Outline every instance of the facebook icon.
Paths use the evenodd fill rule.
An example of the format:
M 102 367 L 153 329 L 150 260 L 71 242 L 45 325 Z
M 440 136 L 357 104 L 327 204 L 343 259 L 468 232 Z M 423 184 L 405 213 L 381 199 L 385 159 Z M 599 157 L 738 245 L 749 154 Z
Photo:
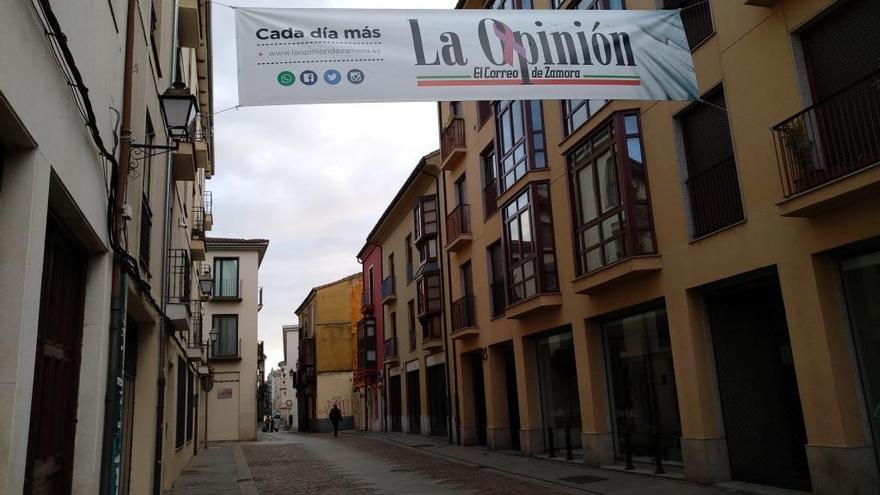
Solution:
M 310 70 L 306 70 L 301 74 L 300 79 L 303 84 L 310 86 L 315 84 L 318 80 L 318 76 L 316 72 Z

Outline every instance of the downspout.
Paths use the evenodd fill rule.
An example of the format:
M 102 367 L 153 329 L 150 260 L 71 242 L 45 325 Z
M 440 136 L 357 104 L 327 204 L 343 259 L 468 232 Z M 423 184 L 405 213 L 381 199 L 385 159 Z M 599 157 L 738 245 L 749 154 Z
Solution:
M 162 479 L 165 395 L 165 366 L 166 336 L 168 321 L 166 317 L 167 296 L 169 279 L 168 274 L 168 266 L 169 262 L 168 253 L 170 249 L 173 208 L 171 201 L 171 192 L 173 184 L 172 175 L 172 153 L 168 153 L 166 160 L 166 179 L 164 205 L 164 217 L 163 250 L 162 256 L 163 264 L 161 277 L 162 281 L 163 293 L 160 304 L 162 312 L 158 335 L 157 401 L 157 409 L 155 431 L 155 444 L 153 478 L 153 495 L 162 495 Z M 173 7 L 171 65 L 169 69 L 173 78 L 177 75 L 178 30 L 179 2 L 175 0 Z
M 447 400 L 450 413 L 453 411 L 452 397 L 455 396 L 454 409 L 454 422 L 453 419 L 453 414 L 449 414 L 449 442 L 454 443 L 456 438 L 460 444 L 460 434 L 454 434 L 452 426 L 456 425 L 460 427 L 459 404 L 459 399 L 457 391 L 457 361 L 455 340 L 452 340 L 452 384 L 450 384 L 449 368 L 446 375 L 447 383 Z M 450 355 L 448 347 L 449 341 L 447 326 L 447 319 L 450 315 L 452 301 L 451 282 L 452 278 L 451 271 L 450 255 L 448 251 L 445 253 L 446 263 L 440 267 L 446 274 L 446 286 L 448 290 L 441 287 L 441 291 L 447 299 L 448 303 L 447 317 L 443 318 L 444 342 L 444 351 L 446 354 L 446 363 L 450 362 Z M 447 192 L 445 182 L 439 178 L 445 174 L 442 170 L 436 178 L 438 190 L 442 187 L 443 200 L 444 206 L 444 219 L 441 223 L 441 239 L 445 239 L 445 234 L 444 230 L 446 226 L 445 217 L 446 215 L 445 210 L 447 206 Z
M 103 425 L 101 473 L 99 488 L 101 494 L 115 494 L 118 490 L 121 437 L 121 418 L 125 336 L 127 315 L 127 273 L 121 269 L 115 255 L 112 267 L 111 314 Z M 115 231 L 108 234 L 112 237 L 122 230 L 124 221 L 118 212 L 122 211 L 126 196 L 130 148 L 132 109 L 132 73 L 136 0 L 129 0 L 126 17 L 125 48 L 123 71 L 123 93 L 122 97 L 120 155 L 116 185 L 115 204 L 111 206 L 117 213 L 111 227 Z

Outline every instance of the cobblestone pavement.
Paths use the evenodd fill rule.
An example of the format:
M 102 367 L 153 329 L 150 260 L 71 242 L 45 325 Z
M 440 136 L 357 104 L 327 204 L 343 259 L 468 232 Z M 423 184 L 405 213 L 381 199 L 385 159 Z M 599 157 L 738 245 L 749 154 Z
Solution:
M 343 434 L 336 438 L 328 434 L 293 434 L 280 432 L 271 434 L 260 434 L 259 441 L 241 445 L 260 495 L 289 494 L 464 494 L 492 495 L 496 494 L 529 495 L 538 493 L 552 495 L 578 492 L 488 470 L 475 465 L 442 458 L 407 447 L 378 439 Z

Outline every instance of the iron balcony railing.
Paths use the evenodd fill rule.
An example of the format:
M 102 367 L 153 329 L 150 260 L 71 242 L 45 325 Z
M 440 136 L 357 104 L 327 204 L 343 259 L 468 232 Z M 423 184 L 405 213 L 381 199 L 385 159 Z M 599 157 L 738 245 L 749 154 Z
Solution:
M 681 9 L 680 14 L 688 43 L 691 50 L 696 48 L 711 35 L 714 31 L 712 20 L 710 2 L 703 0 L 664 0 L 664 9 Z
M 207 190 L 203 192 L 203 207 L 205 215 L 212 215 L 212 211 L 213 201 L 212 191 Z
M 391 296 L 396 295 L 396 280 L 394 275 L 391 275 L 383 279 L 381 289 L 381 296 L 383 300 Z
M 734 158 L 730 157 L 698 174 L 688 178 L 686 182 L 689 191 L 694 231 L 694 237 L 700 237 L 743 220 L 744 216 L 736 166 Z
M 201 113 L 197 113 L 194 119 L 190 122 L 188 127 L 189 135 L 189 140 L 194 141 L 206 141 L 211 139 L 213 135 L 212 119 L 210 114 Z
M 369 314 L 373 312 L 373 304 L 372 291 L 368 288 L 363 288 L 361 295 L 361 314 Z
M 447 215 L 447 243 L 452 243 L 455 239 L 464 234 L 471 234 L 469 204 L 460 204 Z
M 779 163 L 779 168 L 783 189 L 783 195 L 787 198 L 815 188 L 849 174 L 880 162 L 880 71 L 875 71 L 870 75 L 829 97 L 805 109 L 773 127 Z
M 205 212 L 204 208 L 200 206 L 193 207 L 193 219 L 191 232 L 193 240 L 205 240 Z
M 189 303 L 191 299 L 192 283 L 192 266 L 187 249 L 169 249 L 168 277 L 166 295 L 167 302 L 172 304 Z
M 241 340 L 239 337 L 238 341 L 228 342 L 215 342 L 210 345 L 208 358 L 212 360 L 230 360 L 241 359 Z
M 441 137 L 441 154 L 444 161 L 448 158 L 455 149 L 465 147 L 465 122 L 463 118 L 455 117 L 443 131 Z
M 383 352 L 383 356 L 385 360 L 397 359 L 399 355 L 398 354 L 398 340 L 396 336 L 387 339 L 384 341 Z
M 203 321 L 202 308 L 202 302 L 199 300 L 195 300 L 191 302 L 191 330 L 186 334 L 182 340 L 188 348 L 199 348 L 202 344 Z
M 476 326 L 475 296 L 471 295 L 466 295 L 453 302 L 451 306 L 452 332 L 455 332 L 465 328 L 472 328 Z

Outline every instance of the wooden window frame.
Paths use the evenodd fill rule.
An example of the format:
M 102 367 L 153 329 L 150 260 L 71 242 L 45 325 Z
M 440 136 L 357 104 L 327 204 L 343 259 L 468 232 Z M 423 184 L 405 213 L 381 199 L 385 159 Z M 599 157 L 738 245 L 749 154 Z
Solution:
M 582 276 L 633 256 L 656 254 L 658 249 L 651 206 L 646 157 L 642 135 L 642 127 L 638 110 L 626 110 L 615 113 L 581 141 L 568 154 L 568 176 L 573 232 L 573 247 L 576 275 Z M 598 159 L 610 151 L 613 162 L 619 204 L 602 212 L 603 195 L 600 187 Z M 637 199 L 630 187 L 623 187 L 633 183 L 633 165 L 628 155 L 627 140 L 638 138 L 644 173 L 645 199 Z M 595 218 L 584 220 L 581 207 L 583 195 L 578 178 L 579 173 L 587 167 L 591 167 L 593 192 L 589 193 L 597 213 Z M 609 137 L 598 146 L 587 152 L 585 160 L 576 162 L 576 154 L 585 147 L 595 146 L 594 139 L 606 132 Z M 623 253 L 609 262 L 605 247 L 622 239 Z M 616 217 L 624 227 L 614 234 L 607 234 L 602 230 L 603 223 Z M 642 232 L 649 232 L 651 237 L 651 249 L 640 249 L 638 241 Z M 588 253 L 599 250 L 600 262 L 596 268 L 588 267 Z M 590 229 L 596 229 L 598 237 L 597 243 L 586 245 L 583 240 Z M 647 210 L 648 226 L 640 227 L 635 220 L 639 218 L 639 207 Z M 637 132 L 626 133 L 626 117 L 636 118 Z
M 505 296 L 508 307 L 542 294 L 554 294 L 559 292 L 558 269 L 553 231 L 552 208 L 550 197 L 550 182 L 542 181 L 528 184 L 502 208 L 502 219 L 506 291 Z M 518 259 L 512 260 L 513 248 L 510 236 L 511 227 L 515 223 L 520 240 L 527 224 L 531 239 L 529 253 L 519 249 Z M 541 227 L 538 221 L 545 209 L 549 220 L 550 236 L 548 245 L 547 239 L 542 238 Z M 521 281 L 514 281 L 513 273 L 517 270 L 521 270 L 523 274 Z M 546 188 L 547 197 L 542 201 L 539 196 L 539 188 Z M 534 281 L 534 293 L 528 294 L 528 283 Z M 532 275 L 525 276 L 526 266 L 532 264 Z M 552 258 L 552 270 L 547 268 L 547 254 Z M 516 295 L 517 287 L 522 287 L 522 298 Z M 529 222 L 524 223 L 522 219 L 527 213 Z M 523 197 L 525 201 L 522 205 L 517 206 Z
M 543 102 L 539 100 L 503 100 L 495 102 L 494 108 L 495 124 L 495 152 L 499 195 L 512 188 L 530 171 L 547 169 L 548 160 L 543 112 Z M 505 143 L 504 134 L 508 128 L 511 133 L 510 149 L 504 149 Z M 517 133 L 517 122 L 518 122 L 522 133 Z M 534 124 L 540 122 L 540 129 L 536 129 Z M 511 167 L 506 170 L 504 165 L 509 162 Z M 507 178 L 511 176 L 513 180 L 506 184 Z M 540 114 L 536 119 L 535 113 Z

